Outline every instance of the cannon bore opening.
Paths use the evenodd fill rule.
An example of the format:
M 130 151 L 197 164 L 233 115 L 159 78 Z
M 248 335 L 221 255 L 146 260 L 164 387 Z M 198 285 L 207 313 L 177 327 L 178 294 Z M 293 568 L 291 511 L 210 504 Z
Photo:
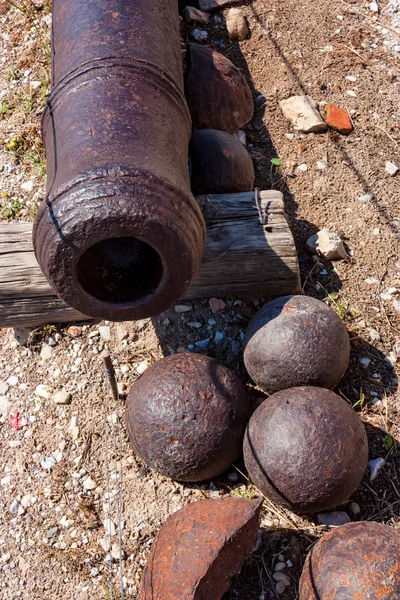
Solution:
M 90 247 L 81 257 L 77 266 L 77 277 L 83 289 L 90 295 L 100 301 L 111 304 L 133 304 L 139 300 L 155 292 L 163 277 L 163 266 L 161 258 L 152 247 L 134 237 L 119 237 L 104 240 Z

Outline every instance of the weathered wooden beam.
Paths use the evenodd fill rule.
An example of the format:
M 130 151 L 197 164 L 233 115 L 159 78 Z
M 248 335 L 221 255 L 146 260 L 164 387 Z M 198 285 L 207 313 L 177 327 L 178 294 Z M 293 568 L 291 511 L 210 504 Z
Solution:
M 284 213 L 283 195 L 275 191 L 264 192 L 218 195 L 198 198 L 207 223 L 207 241 L 205 253 L 200 271 L 183 297 L 184 300 L 213 297 L 244 296 L 261 296 L 269 298 L 298 292 L 300 283 L 298 262 L 293 237 Z M 0 227 L 0 327 L 34 327 L 50 323 L 83 320 L 88 318 L 63 303 L 50 288 L 35 259 L 31 238 L 32 224 L 2 223 Z

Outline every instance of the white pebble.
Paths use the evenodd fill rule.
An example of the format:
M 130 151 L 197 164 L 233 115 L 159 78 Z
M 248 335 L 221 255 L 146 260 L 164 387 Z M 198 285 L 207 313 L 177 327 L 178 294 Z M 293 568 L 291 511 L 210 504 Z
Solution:
M 304 164 L 301 164 L 297 166 L 297 170 L 304 172 L 305 172 L 309 169 L 308 168 L 307 164 L 303 163 Z
M 385 460 L 382 458 L 375 458 L 377 459 L 373 459 L 368 462 L 368 467 L 370 471 L 370 480 L 373 481 L 376 479 L 380 471 L 385 464 Z
M 399 167 L 397 167 L 397 165 L 390 161 L 387 161 L 385 167 L 385 172 L 389 175 L 393 177 L 394 176 L 398 173 L 399 169 Z

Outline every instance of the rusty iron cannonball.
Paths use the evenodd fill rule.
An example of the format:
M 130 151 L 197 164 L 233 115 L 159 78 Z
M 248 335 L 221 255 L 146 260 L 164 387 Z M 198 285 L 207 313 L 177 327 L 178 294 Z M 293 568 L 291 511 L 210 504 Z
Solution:
M 191 171 L 191 179 L 192 191 L 197 194 L 238 193 L 252 191 L 254 183 L 254 167 L 249 154 L 240 141 L 228 133 L 210 129 L 205 129 L 193 132 L 189 147 L 189 152 Z
M 368 462 L 368 443 L 364 425 L 358 415 L 346 401 L 329 390 L 315 387 L 299 387 L 277 392 L 264 401 L 252 415 L 244 437 L 244 458 L 247 469 L 255 485 L 274 502 L 298 513 L 313 513 L 338 506 L 346 501 L 361 483 Z
M 254 103 L 251 90 L 241 71 L 227 58 L 218 52 L 198 44 L 189 44 L 186 52 L 185 96 L 191 113 L 193 129 L 215 129 L 234 134 L 252 119 L 254 111 Z
M 136 453 L 153 469 L 176 480 L 185 481 L 199 481 L 214 477 L 228 468 L 241 452 L 244 432 L 251 413 L 250 402 L 244 387 L 234 373 L 213 359 L 201 354 L 176 354 L 165 358 L 151 366 L 133 385 L 128 395 L 126 407 L 126 424 L 131 443 Z
M 265 391 L 272 393 L 280 390 L 303 385 L 313 385 L 331 389 L 340 382 L 348 367 L 350 355 L 350 344 L 347 331 L 342 321 L 332 309 L 323 302 L 313 298 L 300 295 L 281 297 L 266 304 L 254 317 L 247 328 L 244 343 L 244 360 L 247 371 L 256 384 Z
M 392 527 L 375 522 L 358 522 L 347 524 L 322 537 L 309 553 L 301 576 L 299 600 L 398 600 L 400 596 L 400 532 Z

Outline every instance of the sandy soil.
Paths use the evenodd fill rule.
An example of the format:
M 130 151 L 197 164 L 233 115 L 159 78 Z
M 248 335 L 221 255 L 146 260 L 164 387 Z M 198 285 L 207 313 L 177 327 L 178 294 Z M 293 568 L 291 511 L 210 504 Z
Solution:
M 205 28 L 209 34 L 208 44 L 217 47 L 242 69 L 253 90 L 256 108 L 253 120 L 245 129 L 248 147 L 256 167 L 256 185 L 261 189 L 281 189 L 299 253 L 304 293 L 329 301 L 347 325 L 352 343 L 351 362 L 348 372 L 336 390 L 360 411 L 369 431 L 370 458 L 384 457 L 385 465 L 375 482 L 366 474 L 363 484 L 350 500 L 361 508 L 357 515 L 350 503 L 343 507 L 352 520 L 373 519 L 400 527 L 399 398 L 397 388 L 397 356 L 400 352 L 400 314 L 396 309 L 400 291 L 400 262 L 397 255 L 400 226 L 399 178 L 384 173 L 387 159 L 400 165 L 399 79 L 398 52 L 399 37 L 379 25 L 391 23 L 386 2 L 379 2 L 380 13 L 376 16 L 363 1 L 253 0 L 242 3 L 251 31 L 250 38 L 239 44 L 229 42 L 221 11 Z M 190 303 L 190 312 L 179 314 L 173 309 L 153 320 L 121 324 L 90 323 L 73 326 L 48 326 L 30 333 L 27 343 L 19 345 L 12 330 L 0 330 L 0 382 L 6 383 L 0 395 L 0 445 L 3 455 L 0 472 L 0 554 L 2 598 L 55 599 L 119 598 L 118 562 L 113 562 L 113 593 L 105 560 L 109 544 L 104 522 L 108 515 L 118 524 L 118 468 L 119 447 L 114 448 L 113 423 L 119 444 L 117 412 L 123 424 L 124 403 L 104 405 L 104 381 L 100 351 L 109 347 L 123 395 L 144 368 L 166 354 L 187 350 L 189 345 L 211 337 L 206 353 L 229 366 L 245 381 L 255 407 L 263 395 L 252 386 L 242 364 L 241 343 L 246 325 L 259 306 L 259 302 L 229 298 L 223 311 L 214 316 L 207 301 Z M 46 49 L 50 23 L 49 2 L 25 2 L 32 12 L 22 13 L 0 0 L 1 37 L 0 62 L 0 167 L 2 219 L 31 220 L 44 193 L 45 167 L 39 135 L 39 117 L 49 87 Z M 182 485 L 150 471 L 133 454 L 122 425 L 123 506 L 122 511 L 123 568 L 126 598 L 137 598 L 141 573 L 156 533 L 168 515 L 195 499 L 228 495 L 254 497 L 258 493 L 234 467 L 215 480 L 199 485 Z M 308 548 L 327 529 L 264 502 L 259 547 L 234 580 L 226 599 L 260 600 L 271 597 L 271 572 L 279 554 L 291 562 L 286 571 L 292 583 L 281 598 L 295 600 L 299 576 Z M 334 132 L 285 137 L 294 131 L 280 110 L 279 100 L 306 92 L 318 102 L 330 102 L 352 111 L 355 132 L 346 137 Z M 304 249 L 307 237 L 324 226 L 341 234 L 352 256 L 338 263 L 315 262 Z M 55 405 L 51 395 L 62 388 L 71 393 L 71 404 Z M 279 172 L 270 165 L 273 156 L 281 160 Z M 374 199 L 363 203 L 358 197 L 372 193 Z M 183 30 L 183 42 L 190 40 L 190 28 Z M 109 415 L 106 437 L 103 414 Z M 366 368 L 359 363 L 362 358 L 371 360 Z M 223 334 L 222 341 L 214 342 L 217 331 Z M 88 475 L 96 485 L 87 490 Z M 324 162 L 326 169 L 317 169 L 316 161 Z M 244 466 L 239 460 L 235 466 L 243 473 Z M 107 461 L 110 468 L 110 484 L 106 476 Z M 296 169 L 306 163 L 307 171 Z

